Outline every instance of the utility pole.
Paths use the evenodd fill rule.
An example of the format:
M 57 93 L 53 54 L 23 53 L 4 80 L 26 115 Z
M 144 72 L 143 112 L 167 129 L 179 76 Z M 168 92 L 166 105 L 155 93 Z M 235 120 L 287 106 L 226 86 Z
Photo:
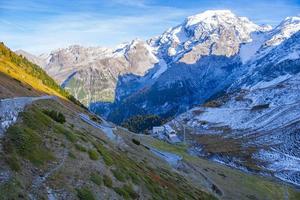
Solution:
M 176 122 L 182 127 L 183 131 L 183 141 L 185 145 L 186 143 L 186 129 L 185 125 L 178 121 L 179 120 L 174 119 L 175 123 Z
M 184 132 L 184 144 L 186 144 L 186 129 L 185 125 L 182 124 Z

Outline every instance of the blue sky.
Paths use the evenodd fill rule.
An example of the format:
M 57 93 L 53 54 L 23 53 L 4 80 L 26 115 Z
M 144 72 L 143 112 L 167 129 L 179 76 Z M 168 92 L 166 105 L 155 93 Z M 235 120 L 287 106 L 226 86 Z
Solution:
M 101 46 L 112 47 L 124 42 L 137 38 L 147 39 L 160 34 L 168 28 L 179 24 L 188 16 L 210 9 L 229 9 L 239 16 L 246 16 L 251 20 L 259 24 L 267 24 L 276 25 L 287 16 L 295 16 L 300 14 L 300 0 L 193 0 L 85 0 L 0 0 L 0 41 L 5 42 L 12 50 L 22 49 L 35 54 L 46 52 L 73 44 L 78 44 L 86 46 Z

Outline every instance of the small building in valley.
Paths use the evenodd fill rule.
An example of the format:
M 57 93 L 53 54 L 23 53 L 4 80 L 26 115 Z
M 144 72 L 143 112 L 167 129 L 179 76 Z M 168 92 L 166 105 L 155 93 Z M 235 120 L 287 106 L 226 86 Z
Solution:
M 167 140 L 171 143 L 177 143 L 181 142 L 177 135 L 178 134 L 169 134 Z
M 177 135 L 175 130 L 169 125 L 164 125 L 162 126 L 156 126 L 152 128 L 152 134 L 153 136 L 158 138 L 159 139 L 167 141 L 171 143 L 179 143 L 180 141 L 180 140 Z
M 165 128 L 163 127 L 165 126 L 154 126 L 152 129 L 152 133 L 155 134 L 165 133 L 164 132 Z
M 164 125 L 165 131 L 165 132 L 167 135 L 172 134 L 176 134 L 176 131 L 169 125 Z

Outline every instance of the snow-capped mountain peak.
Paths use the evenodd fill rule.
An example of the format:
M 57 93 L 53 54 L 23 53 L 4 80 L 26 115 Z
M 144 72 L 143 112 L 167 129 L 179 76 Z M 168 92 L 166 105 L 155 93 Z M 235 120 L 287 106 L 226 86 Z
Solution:
M 232 18 L 236 16 L 229 10 L 209 10 L 192 16 L 187 17 L 187 18 L 185 21 L 186 26 L 189 27 L 197 24 L 201 22 L 212 23 L 216 23 L 216 22 L 226 18 Z
M 280 23 L 272 32 L 272 36 L 271 39 L 266 42 L 266 45 L 271 46 L 276 46 L 286 39 L 292 36 L 292 35 L 300 30 L 300 17 L 288 17 Z
M 202 32 L 206 31 L 210 32 L 215 33 L 215 30 L 219 30 L 223 28 L 225 29 L 229 29 L 233 28 L 237 30 L 237 35 L 246 40 L 249 39 L 249 34 L 254 31 L 257 31 L 262 30 L 266 27 L 261 27 L 258 25 L 250 21 L 248 18 L 244 17 L 239 17 L 237 16 L 229 10 L 209 10 L 202 13 L 188 17 L 183 24 L 184 28 L 190 30 L 197 32 Z
M 291 24 L 298 24 L 300 21 L 300 16 L 291 16 L 287 17 L 283 22 L 282 21 L 280 25 L 286 24 L 284 25 Z
M 175 27 L 168 30 L 151 43 L 159 49 L 159 53 L 168 62 L 166 63 L 177 61 L 192 64 L 198 61 L 201 57 L 209 55 L 224 55 L 228 57 L 236 55 L 238 53 L 240 44 L 252 41 L 251 40 L 251 33 L 259 31 L 263 32 L 269 30 L 271 27 L 257 25 L 245 17 L 239 17 L 228 10 L 211 10 L 185 18 L 184 22 Z

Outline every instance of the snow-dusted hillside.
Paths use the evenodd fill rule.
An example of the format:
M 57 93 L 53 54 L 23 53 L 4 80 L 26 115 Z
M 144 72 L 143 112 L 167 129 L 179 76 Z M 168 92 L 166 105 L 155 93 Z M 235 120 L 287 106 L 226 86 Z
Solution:
M 268 53 L 264 55 L 260 54 L 261 53 L 259 50 L 257 55 L 246 64 L 245 64 L 243 76 L 235 81 L 235 83 L 231 87 L 231 89 L 245 88 L 254 87 L 261 82 L 271 81 L 275 81 L 283 77 L 288 76 L 300 72 L 299 64 L 300 52 L 300 31 L 299 31 L 278 45 L 276 46 L 269 47 Z M 261 48 L 265 48 L 264 44 Z
M 248 159 L 252 160 L 259 169 L 258 171 L 271 174 L 281 179 L 300 186 L 300 110 L 300 73 L 279 76 L 270 81 L 262 81 L 254 85 L 250 88 L 227 94 L 201 107 L 196 107 L 178 117 L 170 123 L 181 128 L 182 124 L 190 128 L 195 138 L 209 135 L 218 138 L 215 142 L 219 142 L 220 146 L 224 145 L 223 140 L 231 139 L 235 142 L 240 143 L 239 151 L 243 155 L 237 155 L 231 152 L 211 153 L 210 158 L 239 168 L 246 167 L 252 171 L 254 166 L 250 167 L 245 164 L 244 156 L 248 156 Z M 191 142 L 192 146 L 197 147 L 208 144 L 201 140 L 197 143 Z M 207 155 L 206 148 L 193 148 L 198 150 L 199 155 Z M 300 64 L 293 66 L 300 69 Z M 249 148 L 255 149 L 249 152 Z

